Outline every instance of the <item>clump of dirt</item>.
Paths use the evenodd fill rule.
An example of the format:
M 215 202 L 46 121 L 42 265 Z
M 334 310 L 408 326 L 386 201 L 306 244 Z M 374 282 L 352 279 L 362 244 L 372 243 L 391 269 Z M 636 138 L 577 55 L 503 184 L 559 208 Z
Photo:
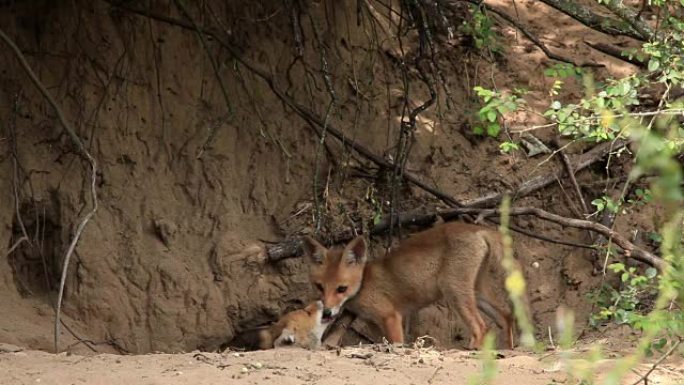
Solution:
M 102 2 L 21 1 L 0 4 L 0 25 L 16 42 L 98 161 L 99 209 L 81 237 L 66 280 L 65 323 L 98 350 L 138 353 L 213 350 L 243 330 L 276 320 L 280 314 L 309 302 L 312 293 L 303 261 L 296 257 L 272 263 L 266 259 L 264 245 L 321 229 L 323 238 L 360 222 L 367 226 L 388 213 L 392 194 L 396 211 L 431 211 L 447 207 L 426 192 L 407 183 L 396 189 L 386 183 L 389 170 L 378 167 L 329 136 L 322 147 L 317 131 L 274 94 L 269 85 L 228 53 L 218 38 L 205 35 L 211 60 L 193 29 L 169 24 L 143 10 L 132 12 L 137 2 L 118 7 Z M 403 113 L 404 91 L 400 45 L 410 59 L 419 55 L 419 41 L 411 34 L 401 43 L 387 33 L 397 27 L 400 15 L 374 5 L 358 14 L 355 1 L 303 2 L 289 10 L 277 2 L 205 1 L 206 8 L 190 10 L 194 18 L 211 26 L 245 58 L 276 78 L 275 85 L 323 118 L 331 97 L 326 84 L 330 80 L 337 94 L 328 124 L 387 160 L 396 157 L 395 143 Z M 16 146 L 17 180 L 11 155 L 0 156 L 0 202 L 20 201 L 18 212 L 8 202 L 0 212 L 0 243 L 10 249 L 23 235 L 21 221 L 29 236 L 0 265 L 0 312 L 13 314 L 0 320 L 0 340 L 45 351 L 51 349 L 52 304 L 64 252 L 91 200 L 84 190 L 88 171 L 41 95 L 36 91 L 9 50 L 0 50 L 0 117 L 14 126 L 0 141 L 4 155 Z M 505 61 L 490 63 L 455 37 L 437 57 L 450 92 L 440 87 L 440 104 L 419 115 L 406 170 L 462 201 L 517 186 L 526 180 L 560 166 L 542 156 L 502 155 L 495 140 L 473 136 L 467 122 L 474 105 L 472 86 L 528 87 L 532 99 L 545 100 L 548 85 L 540 73 L 550 61 L 535 51 L 523 38 L 507 27 L 500 30 L 511 53 Z M 515 235 L 515 250 L 525 268 L 537 329 L 545 333 L 560 303 L 575 309 L 581 326 L 590 310 L 584 295 L 598 283 L 589 252 Z M 574 56 L 608 63 L 599 76 L 629 70 L 578 45 L 587 35 L 566 16 L 540 17 L 534 12 L 551 12 L 536 1 L 518 1 L 519 16 L 541 33 L 550 21 L 568 29 L 563 38 L 577 46 L 568 52 Z M 464 327 L 438 303 L 413 315 L 410 336 L 433 335 L 440 347 L 463 347 Z M 516 201 L 572 216 L 565 189 L 552 187 Z M 521 217 L 514 224 L 531 232 L 561 239 L 587 239 L 587 234 Z M 412 109 L 427 100 L 430 94 L 414 68 L 404 74 L 411 83 L 409 105 Z M 152 1 L 149 12 L 183 21 L 187 18 L 171 2 Z M 349 343 L 379 338 L 369 325 L 357 325 L 347 338 Z M 511 124 L 535 123 L 539 117 L 522 113 Z M 583 182 L 604 171 L 587 169 L 577 177 Z M 74 336 L 63 329 L 62 345 L 78 343 Z M 547 142 L 553 135 L 550 130 L 534 133 Z M 616 225 L 620 231 L 635 224 L 626 219 Z M 385 240 L 377 238 L 374 255 L 379 255 Z M 465 15 L 453 15 L 455 27 Z M 71 348 L 85 352 L 83 343 Z M 493 2 L 506 9 L 509 2 Z

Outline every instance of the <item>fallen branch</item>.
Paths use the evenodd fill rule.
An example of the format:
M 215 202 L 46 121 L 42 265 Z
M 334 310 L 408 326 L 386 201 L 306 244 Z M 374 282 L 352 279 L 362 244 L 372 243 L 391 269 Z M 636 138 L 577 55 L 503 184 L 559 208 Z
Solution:
M 518 207 L 510 209 L 510 215 L 532 215 L 545 220 L 559 224 L 563 226 L 593 231 L 613 240 L 614 243 L 623 251 L 624 255 L 654 267 L 662 271 L 668 263 L 661 258 L 656 256 L 650 252 L 635 245 L 617 232 L 599 223 L 580 219 L 569 218 L 554 214 L 538 208 L 530 207 Z M 456 208 L 440 214 L 445 220 L 451 217 L 466 214 L 477 214 L 483 217 L 497 216 L 501 213 L 499 209 L 482 209 Z
M 519 30 L 534 44 L 543 51 L 546 56 L 551 59 L 572 64 L 577 67 L 604 67 L 604 65 L 599 63 L 591 62 L 578 63 L 571 59 L 555 53 L 549 50 L 547 46 L 519 22 L 504 12 L 487 4 L 483 1 L 473 0 L 465 0 L 468 2 L 483 7 L 487 10 L 499 16 Z
M 561 178 L 566 170 L 561 169 L 555 172 L 530 179 L 521 184 L 517 190 L 510 192 L 493 193 L 480 197 L 462 202 L 464 207 L 475 207 L 492 206 L 500 202 L 504 195 L 508 194 L 515 198 L 519 198 L 549 185 L 553 183 L 557 178 Z M 606 155 L 628 144 L 628 141 L 622 140 L 603 143 L 580 155 L 573 157 L 572 168 L 576 173 L 601 159 Z
M 640 17 L 639 13 L 630 7 L 623 4 L 623 0 L 609 0 L 601 2 L 603 6 L 608 9 L 627 23 L 643 37 L 643 40 L 650 40 L 650 38 L 654 37 L 654 32 L 648 24 Z
M 564 226 L 593 231 L 611 239 L 623 252 L 627 256 L 657 268 L 662 271 L 666 264 L 664 260 L 633 244 L 620 234 L 609 228 L 600 224 L 586 220 L 563 217 L 538 208 L 529 207 L 510 208 L 510 215 L 532 215 Z M 399 222 L 406 226 L 428 227 L 434 223 L 438 214 L 446 221 L 454 220 L 463 215 L 469 214 L 481 217 L 491 217 L 500 215 L 500 209 L 489 209 L 469 208 L 461 207 L 442 212 L 423 214 L 406 213 L 399 215 Z M 299 256 L 303 252 L 300 239 L 293 239 L 279 244 L 266 246 L 267 257 L 269 261 L 276 261 L 287 258 Z M 352 230 L 347 230 L 332 237 L 330 244 L 342 243 L 351 239 L 353 235 Z M 376 235 L 386 232 L 389 228 L 389 221 L 383 221 L 372 228 L 369 235 Z
M 604 43 L 595 43 L 584 41 L 584 43 L 590 47 L 603 53 L 641 68 L 645 68 L 647 64 L 644 60 L 641 60 L 635 57 L 631 58 L 622 54 L 622 50 L 612 45 Z
M 486 209 L 456 208 L 445 212 L 435 213 L 420 213 L 414 212 L 400 213 L 395 220 L 395 227 L 397 223 L 402 227 L 411 227 L 419 229 L 426 228 L 433 225 L 440 216 L 445 220 L 457 220 L 461 215 L 472 214 L 476 215 L 486 211 Z M 268 261 L 275 262 L 284 259 L 291 258 L 299 256 L 303 252 L 301 240 L 297 238 L 288 240 L 275 244 L 267 245 L 266 250 Z M 549 238 L 545 236 L 531 233 L 511 225 L 511 229 L 524 235 L 532 237 L 540 240 L 567 246 L 591 249 L 597 248 L 592 245 L 583 244 Z M 347 242 L 363 232 L 362 226 L 357 226 L 350 229 L 336 234 L 330 237 L 326 243 L 332 245 Z M 389 230 L 391 224 L 389 219 L 384 219 L 370 229 L 369 236 L 386 234 Z M 492 219 L 492 222 L 498 225 L 497 219 Z
M 545 4 L 569 16 L 590 28 L 611 35 L 622 35 L 631 37 L 643 41 L 647 41 L 648 37 L 636 30 L 629 24 L 625 22 L 608 17 L 605 17 L 592 12 L 586 6 L 579 4 L 575 1 L 561 0 L 540 0 Z
M 55 334 L 54 339 L 55 351 L 58 352 L 58 342 L 60 330 L 60 320 L 61 306 L 66 278 L 70 259 L 85 227 L 97 210 L 98 204 L 96 190 L 97 166 L 96 160 L 92 157 L 75 131 L 67 121 L 63 113 L 54 99 L 33 71 L 21 51 L 13 41 L 0 28 L 0 38 L 10 47 L 20 64 L 36 87 L 53 108 L 60 122 L 70 137 L 73 143 L 91 165 L 91 196 L 93 205 L 92 210 L 85 215 L 79 224 L 64 257 L 63 266 L 58 296 L 55 320 Z

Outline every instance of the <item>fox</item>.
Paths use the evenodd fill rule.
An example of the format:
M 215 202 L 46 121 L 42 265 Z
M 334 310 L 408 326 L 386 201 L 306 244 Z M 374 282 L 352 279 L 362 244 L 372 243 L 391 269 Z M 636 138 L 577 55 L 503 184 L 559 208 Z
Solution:
M 469 328 L 470 334 L 468 349 L 480 349 L 487 329 L 480 310 L 503 330 L 505 346 L 513 350 L 515 321 L 510 300 L 496 294 L 495 287 L 503 288 L 505 283 L 505 272 L 501 264 L 503 245 L 501 236 L 498 231 L 479 225 L 456 222 L 438 222 L 430 228 L 400 241 L 398 246 L 386 253 L 384 257 L 367 262 L 367 243 L 362 235 L 355 238 L 342 248 L 328 249 L 310 236 L 305 236 L 302 240 L 305 257 L 309 266 L 309 277 L 323 304 L 323 320 L 329 322 L 337 316 L 343 307 L 357 316 L 378 325 L 390 343 L 404 343 L 402 320 L 408 315 L 441 299 L 445 300 L 450 311 L 456 311 Z
M 294 346 L 312 350 L 316 350 L 320 348 L 323 335 L 329 325 L 328 321 L 323 321 L 323 304 L 320 300 L 311 303 L 304 308 L 292 311 L 284 315 L 274 324 L 270 326 L 249 330 L 239 335 L 230 342 L 227 346 L 248 350 L 264 350 L 289 346 Z

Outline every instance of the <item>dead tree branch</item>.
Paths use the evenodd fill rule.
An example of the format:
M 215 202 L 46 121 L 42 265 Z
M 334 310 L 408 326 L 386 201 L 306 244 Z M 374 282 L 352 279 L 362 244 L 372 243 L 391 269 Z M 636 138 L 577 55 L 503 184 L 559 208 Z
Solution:
M 648 35 L 644 35 L 629 24 L 612 18 L 599 15 L 589 10 L 588 7 L 578 4 L 574 1 L 564 0 L 540 0 L 545 4 L 569 16 L 590 28 L 611 35 L 619 35 L 628 36 L 643 41 L 648 40 Z
M 601 3 L 603 6 L 608 9 L 627 23 L 642 36 L 642 40 L 648 40 L 654 36 L 654 32 L 647 23 L 644 22 L 637 11 L 628 6 L 624 5 L 622 0 L 608 0 Z
M 370 236 L 387 234 L 391 226 L 412 227 L 418 229 L 426 228 L 433 225 L 438 216 L 446 220 L 454 220 L 462 215 L 471 214 L 487 213 L 487 209 L 461 208 L 457 208 L 446 212 L 432 213 L 419 213 L 413 212 L 399 213 L 394 220 L 393 225 L 388 217 L 372 227 L 367 234 Z M 291 258 L 299 256 L 303 252 L 301 240 L 297 238 L 266 246 L 266 253 L 269 261 L 274 262 L 284 259 Z M 545 241 L 562 245 L 590 249 L 595 249 L 595 246 L 554 239 L 525 231 L 516 227 L 515 231 L 528 236 Z M 350 240 L 364 231 L 362 226 L 355 226 L 351 229 L 335 234 L 329 240 L 329 244 L 339 244 Z M 497 220 L 493 220 L 494 223 L 498 224 Z M 511 230 L 515 227 L 511 225 Z
M 512 25 L 519 30 L 534 44 L 543 51 L 546 56 L 551 59 L 572 64 L 573 65 L 579 67 L 604 67 L 604 65 L 599 63 L 591 62 L 578 63 L 571 59 L 555 53 L 549 50 L 547 46 L 538 38 L 530 32 L 519 22 L 504 12 L 481 1 L 475 0 L 464 0 L 466 1 L 479 6 L 497 15 Z
M 532 215 L 545 220 L 556 223 L 563 226 L 593 231 L 613 240 L 616 245 L 621 248 L 626 256 L 647 264 L 656 268 L 661 271 L 666 267 L 667 262 L 651 253 L 635 245 L 626 238 L 617 232 L 601 224 L 586 220 L 569 218 L 554 214 L 538 208 L 530 207 L 519 207 L 510 209 L 510 215 Z M 500 214 L 500 209 L 479 209 L 457 208 L 449 211 L 449 216 L 468 214 L 475 214 L 486 217 L 496 216 Z M 441 216 L 446 219 L 449 217 L 442 213 Z
M 631 58 L 627 57 L 622 54 L 622 50 L 612 45 L 604 43 L 594 43 L 585 41 L 584 43 L 590 47 L 605 54 L 613 57 L 636 66 L 642 68 L 646 67 L 646 62 L 635 57 Z
M 90 164 L 91 168 L 91 180 L 90 189 L 92 204 L 92 209 L 83 218 L 79 224 L 64 257 L 62 272 L 59 289 L 55 320 L 55 333 L 54 337 L 55 351 L 58 352 L 58 342 L 60 330 L 60 321 L 61 307 L 67 273 L 71 256 L 86 225 L 98 209 L 98 204 L 96 188 L 97 170 L 97 163 L 95 159 L 86 148 L 80 138 L 65 117 L 61 109 L 31 68 L 23 54 L 14 42 L 0 28 L 0 38 L 10 47 L 20 64 L 36 87 L 52 107 L 57 115 L 58 119 L 70 137 L 74 145 Z
M 540 176 L 527 180 L 516 190 L 511 192 L 493 193 L 463 202 L 463 206 L 468 207 L 475 207 L 492 206 L 500 202 L 504 195 L 508 194 L 516 198 L 527 195 L 532 192 L 547 186 L 555 182 L 557 178 L 561 178 L 565 170 L 561 169 L 556 172 Z M 604 156 L 625 146 L 628 142 L 623 140 L 618 140 L 614 142 L 603 143 L 580 155 L 573 157 L 572 168 L 575 173 L 585 168 L 604 157 Z
M 554 144 L 558 149 L 561 159 L 577 195 L 583 210 L 583 214 L 590 214 L 587 204 L 585 200 L 580 187 L 575 177 L 576 170 L 573 167 L 568 155 L 564 152 L 562 147 L 558 141 L 556 140 Z
M 664 260 L 633 244 L 622 235 L 607 227 L 591 221 L 564 217 L 538 208 L 529 207 L 510 208 L 510 215 L 531 215 L 564 226 L 593 231 L 613 240 L 626 256 L 655 267 L 662 271 L 667 264 Z M 455 208 L 444 212 L 424 214 L 417 214 L 407 213 L 400 215 L 400 221 L 408 226 L 426 227 L 432 224 L 438 215 L 446 221 L 453 220 L 463 215 L 477 215 L 481 217 L 494 217 L 500 215 L 500 209 L 459 208 Z M 302 255 L 301 242 L 298 238 L 283 243 L 266 246 L 266 252 L 269 260 L 273 261 Z M 340 243 L 352 239 L 352 231 L 345 231 L 333 237 L 332 244 Z M 368 235 L 374 235 L 386 232 L 389 227 L 389 221 L 383 221 L 374 227 Z

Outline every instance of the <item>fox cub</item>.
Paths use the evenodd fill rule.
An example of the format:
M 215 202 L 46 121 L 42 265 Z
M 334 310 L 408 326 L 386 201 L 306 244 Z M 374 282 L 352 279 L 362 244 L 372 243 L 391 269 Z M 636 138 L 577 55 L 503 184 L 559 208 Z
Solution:
M 278 322 L 270 326 L 249 330 L 239 335 L 230 342 L 227 346 L 248 350 L 262 350 L 276 348 L 286 346 L 296 346 L 313 350 L 320 348 L 322 337 L 329 323 L 323 321 L 323 305 L 321 301 L 316 301 L 301 309 L 295 310 L 286 314 L 279 319 Z
M 328 322 L 338 315 L 343 306 L 359 317 L 377 324 L 390 342 L 404 343 L 404 336 L 402 326 L 403 317 L 443 298 L 451 311 L 455 310 L 469 327 L 471 336 L 468 348 L 474 349 L 480 348 L 487 329 L 480 310 L 495 321 L 504 333 L 506 346 L 513 349 L 514 318 L 508 297 L 499 294 L 504 287 L 505 271 L 501 265 L 502 251 L 502 239 L 497 231 L 481 226 L 455 222 L 437 224 L 429 229 L 413 235 L 401 241 L 398 247 L 388 253 L 382 258 L 367 263 L 367 245 L 362 237 L 355 238 L 342 249 L 328 249 L 310 237 L 303 238 L 304 250 L 308 261 L 311 281 L 319 293 L 324 306 L 323 320 Z

